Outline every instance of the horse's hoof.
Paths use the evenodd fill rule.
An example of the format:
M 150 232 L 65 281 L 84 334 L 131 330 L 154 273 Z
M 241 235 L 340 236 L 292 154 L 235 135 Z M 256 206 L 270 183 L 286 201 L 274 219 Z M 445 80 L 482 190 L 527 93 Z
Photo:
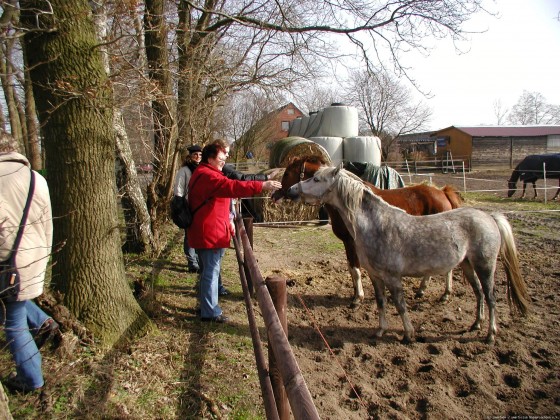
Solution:
M 440 298 L 439 301 L 443 303 L 445 303 L 449 301 L 450 295 L 448 293 L 444 293 Z
M 412 344 L 415 341 L 411 338 L 406 336 L 404 336 L 401 341 L 401 344 L 406 345 Z
M 490 335 L 486 337 L 485 343 L 489 345 L 491 345 L 495 344 L 495 337 L 494 335 Z
M 350 309 L 356 309 L 360 307 L 362 302 L 360 301 L 353 301 L 349 306 Z
M 375 332 L 375 337 L 377 338 L 381 338 L 384 334 L 385 331 L 382 329 L 377 329 Z
M 419 299 L 420 298 L 424 297 L 424 290 L 417 290 L 415 294 L 415 298 Z
M 477 331 L 481 329 L 481 325 L 480 322 L 476 322 L 470 327 L 469 331 Z

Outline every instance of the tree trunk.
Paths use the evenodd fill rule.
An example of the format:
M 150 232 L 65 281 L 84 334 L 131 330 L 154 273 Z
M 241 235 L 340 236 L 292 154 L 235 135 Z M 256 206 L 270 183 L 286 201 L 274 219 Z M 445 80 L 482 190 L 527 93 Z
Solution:
M 122 249 L 127 252 L 155 253 L 159 253 L 159 246 L 155 242 L 151 229 L 150 218 L 147 210 L 145 198 L 142 193 L 131 151 L 130 146 L 121 113 L 115 109 L 114 122 L 114 126 L 116 133 L 117 157 L 117 186 L 121 195 L 121 205 L 123 210 L 126 226 L 126 241 Z
M 147 205 L 150 216 L 152 230 L 155 239 L 159 244 L 159 233 L 161 224 L 167 219 L 169 203 L 173 190 L 174 174 L 178 166 L 178 162 L 175 143 L 177 138 L 176 105 L 172 82 L 167 45 L 168 37 L 168 30 L 165 20 L 165 0 L 145 0 L 146 8 L 144 21 L 146 53 L 149 72 L 149 77 L 153 84 L 155 97 L 152 101 L 152 113 L 154 128 L 154 169 L 152 173 L 152 179 L 147 189 Z
M 17 98 L 13 73 L 12 61 L 13 59 L 12 54 L 14 39 L 8 38 L 4 38 L 2 41 L 3 45 L 0 49 L 0 79 L 4 94 L 5 101 L 7 108 L 11 131 L 12 136 L 23 146 L 21 150 L 25 150 L 25 146 L 23 143 L 23 135 L 20 117 L 17 104 Z
M 0 418 L 2 419 L 9 420 L 13 420 L 13 418 L 10 411 L 8 403 L 8 399 L 5 393 L 2 385 L 0 381 Z
M 116 141 L 116 180 L 125 222 L 126 237 L 122 250 L 128 252 L 151 253 L 158 250 L 152 234 L 149 215 L 147 210 L 146 201 L 142 193 L 131 149 L 122 114 L 118 108 L 114 107 L 114 114 L 113 118 Z M 105 3 L 101 2 L 92 4 L 98 37 L 105 42 L 107 35 L 107 12 Z M 104 68 L 107 73 L 111 73 L 110 59 L 105 45 L 100 48 Z
M 42 29 L 26 33 L 24 41 L 28 59 L 40 123 L 43 127 L 48 179 L 51 192 L 54 220 L 54 247 L 66 243 L 53 258 L 52 286 L 64 294 L 64 303 L 81 322 L 106 346 L 111 346 L 119 340 L 129 338 L 147 331 L 151 324 L 147 316 L 138 305 L 126 280 L 120 240 L 114 167 L 115 141 L 113 118 L 112 89 L 104 69 L 90 9 L 87 0 L 52 0 L 48 2 L 21 0 L 21 21 L 24 26 Z M 39 10 L 50 5 L 54 13 Z
M 31 166 L 34 170 L 39 170 L 43 168 L 43 164 L 41 156 L 40 138 L 39 135 L 40 131 L 37 122 L 37 112 L 33 95 L 33 91 L 32 82 L 29 75 L 28 66 L 25 66 L 23 86 L 24 86 L 25 98 L 25 107 L 27 134 L 27 144 L 28 156 Z M 27 61 L 27 56 L 23 59 Z

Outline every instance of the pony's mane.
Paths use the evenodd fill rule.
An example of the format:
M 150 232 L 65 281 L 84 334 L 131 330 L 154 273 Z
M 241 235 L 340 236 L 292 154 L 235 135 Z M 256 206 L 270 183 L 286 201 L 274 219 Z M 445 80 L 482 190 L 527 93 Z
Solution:
M 351 225 L 355 226 L 355 215 L 361 204 L 363 196 L 365 190 L 368 190 L 363 181 L 358 176 L 347 170 L 341 169 L 337 177 L 336 186 L 336 191 L 345 203 L 348 211 L 348 217 Z
M 365 195 L 369 199 L 379 201 L 383 203 L 387 206 L 397 210 L 402 213 L 406 213 L 406 211 L 400 208 L 386 202 L 370 190 L 361 178 L 354 174 L 346 170 L 341 170 L 337 177 L 336 186 L 336 191 L 345 203 L 348 211 L 348 217 L 352 225 L 355 225 L 355 213 L 360 207 Z

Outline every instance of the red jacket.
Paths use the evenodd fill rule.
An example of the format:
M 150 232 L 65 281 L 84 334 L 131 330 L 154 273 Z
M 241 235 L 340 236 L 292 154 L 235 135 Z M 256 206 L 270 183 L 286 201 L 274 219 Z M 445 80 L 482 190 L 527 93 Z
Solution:
M 191 225 L 187 230 L 187 237 L 190 248 L 207 249 L 226 248 L 230 246 L 231 237 L 230 220 L 230 199 L 252 196 L 262 191 L 262 181 L 240 181 L 227 178 L 222 172 L 208 164 L 201 162 L 193 173 L 189 182 L 188 202 L 192 212 L 208 198 L 212 197 L 196 211 Z

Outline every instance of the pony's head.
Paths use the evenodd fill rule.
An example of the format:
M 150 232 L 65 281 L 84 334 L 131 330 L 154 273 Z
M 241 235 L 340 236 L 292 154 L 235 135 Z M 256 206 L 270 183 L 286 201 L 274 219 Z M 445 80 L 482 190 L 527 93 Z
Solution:
M 518 168 L 520 164 L 518 164 L 518 165 L 513 171 L 509 180 L 508 181 L 508 191 L 507 195 L 508 197 L 512 197 L 516 190 L 516 186 L 517 182 L 521 176 L 522 171 L 518 170 Z
M 283 198 L 287 198 L 287 191 L 292 186 L 303 180 L 311 178 L 318 169 L 326 165 L 326 161 L 323 157 L 314 155 L 309 155 L 311 156 L 297 157 L 292 158 L 285 170 L 281 181 L 282 187 L 274 192 L 271 197 L 274 201 L 278 201 Z M 295 198 L 296 202 L 299 198 L 298 196 Z
M 324 204 L 322 203 L 334 204 L 335 197 L 339 197 L 346 203 L 345 207 L 353 208 L 353 202 L 361 199 L 362 194 L 364 187 L 363 181 L 355 175 L 343 169 L 342 164 L 337 167 L 322 167 L 315 172 L 312 178 L 299 182 L 288 189 L 286 194 L 288 198 L 294 199 L 298 197 L 302 198 L 305 203 L 310 204 Z

